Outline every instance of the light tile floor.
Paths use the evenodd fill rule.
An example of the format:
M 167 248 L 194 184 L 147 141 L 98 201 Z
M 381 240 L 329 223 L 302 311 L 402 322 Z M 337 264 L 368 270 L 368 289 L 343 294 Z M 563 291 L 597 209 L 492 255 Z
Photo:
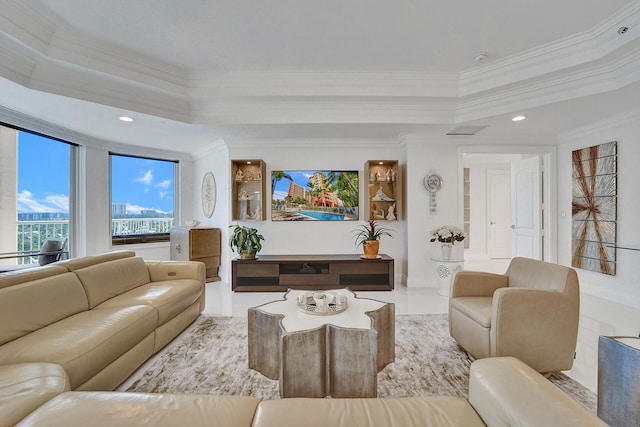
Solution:
M 576 358 L 573 369 L 566 373 L 595 393 L 597 390 L 597 345 L 599 335 L 637 335 L 640 328 L 640 310 L 587 295 L 582 295 L 580 323 Z M 448 313 L 448 297 L 439 295 L 436 288 L 420 288 L 397 285 L 393 291 L 373 292 L 357 292 L 358 296 L 396 303 L 396 314 L 423 314 Z M 268 302 L 281 297 L 282 293 L 264 292 L 266 293 L 244 292 L 240 293 L 232 292 L 230 284 L 222 282 L 214 282 L 206 284 L 206 303 L 204 314 L 224 316 L 247 316 L 247 308 Z M 510 260 L 474 260 L 465 262 L 465 270 L 471 270 L 504 273 Z

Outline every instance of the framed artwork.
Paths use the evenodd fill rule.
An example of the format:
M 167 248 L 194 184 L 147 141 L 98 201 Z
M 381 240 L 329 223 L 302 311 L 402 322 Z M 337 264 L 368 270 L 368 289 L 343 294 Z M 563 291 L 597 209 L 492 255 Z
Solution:
M 617 142 L 608 143 L 572 151 L 572 179 L 573 183 L 572 206 L 572 267 L 584 269 L 610 275 L 616 275 L 616 248 L 617 192 Z

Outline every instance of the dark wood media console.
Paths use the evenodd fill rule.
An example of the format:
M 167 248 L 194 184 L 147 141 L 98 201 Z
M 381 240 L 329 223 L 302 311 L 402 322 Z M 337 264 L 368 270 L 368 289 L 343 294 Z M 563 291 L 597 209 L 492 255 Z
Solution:
M 288 288 L 301 289 L 333 289 L 347 287 L 355 291 L 363 291 L 394 290 L 394 259 L 382 253 L 380 259 L 371 260 L 362 258 L 358 255 L 344 255 L 260 255 L 254 260 L 242 260 L 237 258 L 232 260 L 232 291 L 261 292 L 285 292 Z

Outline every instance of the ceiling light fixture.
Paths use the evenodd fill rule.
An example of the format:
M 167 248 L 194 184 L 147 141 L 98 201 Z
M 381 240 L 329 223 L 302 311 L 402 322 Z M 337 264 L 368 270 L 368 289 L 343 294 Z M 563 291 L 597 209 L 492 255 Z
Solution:
M 486 52 L 481 52 L 473 58 L 475 62 L 479 62 L 483 61 L 488 58 L 488 53 Z
M 134 120 L 134 119 L 128 116 L 120 116 L 119 119 L 120 120 L 124 122 L 133 122 Z
M 519 116 L 514 116 L 512 119 L 512 121 L 516 122 L 521 121 L 526 119 L 526 116 L 522 115 L 517 115 Z

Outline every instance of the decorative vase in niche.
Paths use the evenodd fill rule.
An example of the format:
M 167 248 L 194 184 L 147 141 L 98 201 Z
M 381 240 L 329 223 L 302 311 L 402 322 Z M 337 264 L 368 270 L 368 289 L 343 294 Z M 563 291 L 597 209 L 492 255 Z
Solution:
M 450 243 L 443 243 L 441 244 L 442 258 L 444 260 L 450 260 L 451 256 L 452 244 Z

